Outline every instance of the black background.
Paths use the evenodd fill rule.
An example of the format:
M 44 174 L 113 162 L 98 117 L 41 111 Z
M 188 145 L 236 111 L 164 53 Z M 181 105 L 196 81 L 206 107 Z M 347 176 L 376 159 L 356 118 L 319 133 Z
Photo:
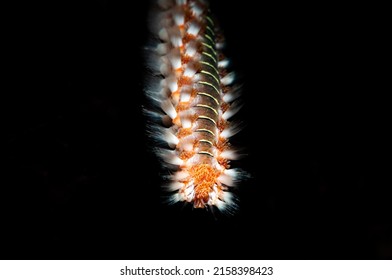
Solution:
M 239 83 L 243 84 L 244 108 L 236 117 L 245 122 L 245 129 L 232 141 L 248 155 L 237 164 L 253 176 L 239 187 L 240 211 L 236 216 L 228 217 L 179 205 L 169 207 L 162 203 L 160 164 L 151 152 L 141 108 L 146 102 L 143 92 L 146 74 L 143 48 L 148 39 L 147 16 L 149 6 L 147 2 L 101 0 L 46 3 L 33 3 L 16 7 L 16 16 L 10 23 L 10 65 L 6 76 L 11 86 L 4 95 L 3 110 L 6 114 L 5 134 L 5 175 L 2 179 L 2 233 L 4 237 L 0 258 L 5 259 L 383 259 L 392 257 L 391 223 L 388 219 L 389 199 L 384 186 L 376 184 L 367 157 L 368 147 L 369 106 L 359 93 L 369 85 L 362 77 L 361 40 L 359 33 L 366 31 L 366 25 L 359 22 L 354 7 L 321 6 L 296 6 L 261 4 L 257 7 L 248 2 L 213 1 L 210 7 L 219 21 L 227 40 L 226 55 L 232 59 L 232 67 L 239 75 Z

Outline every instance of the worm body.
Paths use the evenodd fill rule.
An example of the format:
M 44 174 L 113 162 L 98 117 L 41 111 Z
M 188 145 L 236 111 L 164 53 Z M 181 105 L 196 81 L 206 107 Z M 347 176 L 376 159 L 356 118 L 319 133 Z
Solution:
M 172 202 L 184 201 L 192 204 L 196 208 L 202 208 L 216 206 L 219 210 L 232 212 L 236 207 L 235 198 L 232 191 L 243 173 L 238 168 L 230 168 L 230 161 L 238 158 L 236 151 L 229 143 L 229 138 L 241 130 L 238 124 L 229 120 L 240 108 L 238 87 L 234 86 L 234 73 L 226 71 L 230 61 L 222 54 L 224 39 L 210 12 L 207 1 L 197 0 L 158 1 L 152 14 L 151 27 L 154 41 L 148 49 L 148 65 L 152 73 L 145 91 L 153 106 L 145 111 L 151 122 L 149 129 L 150 135 L 156 140 L 157 146 L 155 150 L 157 154 L 171 171 L 166 187 Z

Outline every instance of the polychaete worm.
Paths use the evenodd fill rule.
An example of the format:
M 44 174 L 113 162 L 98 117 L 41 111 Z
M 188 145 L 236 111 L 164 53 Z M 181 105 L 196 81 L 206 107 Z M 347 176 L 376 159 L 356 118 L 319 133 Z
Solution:
M 224 38 L 212 15 L 207 1 L 199 0 L 164 0 L 154 3 L 150 17 L 151 41 L 146 48 L 148 68 L 150 72 L 145 92 L 152 105 L 145 108 L 145 112 L 148 117 L 148 131 L 156 146 L 154 150 L 164 163 L 165 167 L 171 170 L 165 187 L 172 203 L 183 201 L 192 204 L 194 208 L 216 207 L 223 212 L 233 213 L 237 208 L 237 196 L 233 194 L 233 190 L 246 173 L 238 168 L 231 168 L 230 162 L 239 158 L 238 152 L 229 143 L 230 138 L 241 130 L 241 126 L 231 119 L 241 107 L 239 86 L 234 85 L 235 74 L 228 71 L 229 61 L 223 54 Z

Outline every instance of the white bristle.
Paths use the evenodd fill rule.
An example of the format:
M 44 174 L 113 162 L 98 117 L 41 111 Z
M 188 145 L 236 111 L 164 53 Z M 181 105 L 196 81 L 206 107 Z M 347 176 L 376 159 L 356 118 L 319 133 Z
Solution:
M 240 96 L 240 92 L 237 90 L 233 90 L 235 91 L 228 92 L 223 96 L 223 100 L 227 103 L 229 103 L 233 101 L 239 97 Z
M 233 178 L 230 178 L 232 177 L 225 174 L 223 174 L 218 177 L 218 180 L 225 185 L 229 186 L 233 186 L 234 185 Z
M 158 35 L 160 39 L 164 41 L 168 41 L 169 39 L 169 35 L 166 29 L 167 28 L 163 28 L 159 31 Z
M 231 160 L 234 160 L 238 158 L 238 156 L 236 152 L 232 150 L 226 150 L 224 151 L 219 155 L 223 158 Z
M 218 209 L 223 212 L 224 211 L 227 209 L 228 205 L 228 204 L 218 199 L 216 201 L 215 199 L 215 204 Z
M 181 47 L 183 43 L 182 44 L 182 39 L 180 34 L 179 33 L 177 34 L 178 33 L 174 33 L 170 35 L 170 41 L 175 48 L 177 48 Z
M 189 177 L 189 173 L 188 173 L 184 171 L 180 171 L 176 172 L 173 176 L 173 180 L 178 181 L 182 181 L 188 178 Z
M 197 36 L 201 28 L 201 26 L 198 22 L 192 21 L 189 25 L 187 31 L 190 34 L 194 36 Z
M 185 186 L 185 184 L 177 181 L 174 181 L 164 187 L 166 188 L 170 191 L 175 191 L 179 190 Z
M 188 56 L 193 57 L 195 54 L 197 50 L 197 48 L 196 43 L 192 41 L 193 42 L 191 42 L 187 44 L 185 54 Z
M 163 149 L 161 149 L 157 151 L 157 154 L 166 162 L 170 164 L 179 166 L 183 164 L 183 160 L 179 158 L 175 151 Z
M 227 128 L 223 130 L 220 134 L 220 136 L 227 139 L 228 138 L 232 136 L 233 134 L 231 129 L 229 128 Z
M 233 201 L 233 194 L 229 192 L 223 192 L 223 196 L 222 194 L 223 200 L 227 203 L 232 203 Z
M 168 100 L 163 100 L 161 106 L 162 110 L 172 119 L 174 119 L 177 115 L 177 113 L 172 103 Z
M 229 65 L 230 61 L 228 59 L 224 59 L 218 62 L 218 67 L 221 68 L 227 68 Z
M 167 83 L 167 79 L 163 79 L 158 83 L 160 84 L 160 88 L 163 89 L 167 89 L 168 88 Z
M 182 91 L 180 97 L 180 101 L 183 102 L 189 102 L 191 95 L 192 94 L 188 91 Z
M 188 197 L 193 197 L 194 193 L 194 186 L 192 185 L 190 186 L 188 186 L 185 190 L 185 195 Z
M 188 152 L 193 150 L 193 144 L 190 142 L 186 142 L 188 143 L 183 144 L 183 146 L 182 146 L 185 151 L 189 151 Z
M 178 87 L 177 81 L 173 81 L 175 82 L 171 82 L 169 85 L 169 88 L 172 93 L 177 91 Z
M 184 12 L 180 11 L 176 11 L 173 15 L 173 17 L 174 21 L 177 26 L 181 26 L 183 25 L 185 21 L 185 17 Z
M 159 70 L 160 70 L 160 73 L 165 76 L 169 75 L 171 73 L 171 69 L 167 63 L 162 63 Z
M 192 123 L 190 119 L 188 118 L 181 118 L 182 127 L 185 128 L 191 128 Z
M 230 119 L 230 118 L 234 115 L 241 109 L 241 105 L 235 102 L 234 102 L 229 109 L 222 114 L 222 118 L 226 120 Z
M 167 87 L 171 92 L 173 92 L 177 91 L 178 87 L 177 80 L 174 76 L 169 76 L 164 80 Z
M 217 190 L 216 185 L 214 185 L 213 189 L 212 187 L 212 192 L 211 190 L 209 194 L 210 200 L 212 200 L 213 201 L 217 199 L 218 195 L 218 188 Z
M 235 122 L 234 123 L 230 123 L 230 126 L 226 128 L 221 132 L 220 136 L 227 139 L 228 138 L 236 134 L 240 131 L 241 131 L 241 123 Z
M 181 58 L 180 54 L 176 52 L 172 52 L 170 56 L 169 60 L 173 69 L 180 69 L 181 67 Z
M 169 44 L 165 43 L 161 43 L 156 47 L 156 51 L 159 55 L 163 55 L 167 54 L 170 48 Z
M 212 202 L 213 201 L 217 198 L 217 193 L 215 191 L 211 191 L 209 194 L 209 198 Z
M 179 139 L 174 135 L 170 129 L 165 129 L 163 136 L 165 141 L 171 146 L 174 146 L 178 144 L 179 143 Z
M 156 82 L 151 84 L 146 87 L 146 91 L 150 97 L 154 99 L 158 98 L 160 99 L 163 97 L 165 97 L 165 89 L 161 86 L 165 84 L 160 80 L 159 79 L 159 83 L 158 80 Z
M 216 163 L 215 166 L 218 171 L 220 171 L 224 170 L 223 166 L 218 163 Z
M 216 43 L 216 45 L 215 46 L 217 50 L 221 50 L 224 49 L 225 45 L 224 43 Z
M 192 13 L 197 17 L 198 17 L 203 13 L 203 9 L 195 2 L 192 2 L 191 9 Z
M 188 77 L 192 77 L 196 74 L 197 70 L 195 66 L 194 68 L 194 65 L 190 65 L 188 64 L 185 69 L 184 74 L 184 76 Z
M 181 194 L 177 192 L 178 193 L 176 193 L 172 195 L 170 200 L 169 202 L 173 204 L 179 202 L 179 201 L 183 201 L 184 199 L 181 195 Z
M 233 83 L 235 79 L 235 75 L 234 72 L 230 72 L 232 73 L 229 73 L 224 77 L 220 79 L 221 83 L 224 85 L 229 85 Z
M 233 168 L 231 169 L 227 169 L 224 171 L 224 175 L 225 174 L 233 178 L 237 178 L 238 176 L 238 170 L 237 168 Z

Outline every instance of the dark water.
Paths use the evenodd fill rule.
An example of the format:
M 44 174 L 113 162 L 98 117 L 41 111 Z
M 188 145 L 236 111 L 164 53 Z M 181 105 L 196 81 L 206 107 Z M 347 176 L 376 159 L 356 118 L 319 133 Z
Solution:
M 250 172 L 252 178 L 239 187 L 240 212 L 232 218 L 180 206 L 168 207 L 162 204 L 160 185 L 160 165 L 151 153 L 147 140 L 142 112 L 145 71 L 142 49 L 147 39 L 147 3 L 132 4 L 127 1 L 77 1 L 48 6 L 41 3 L 18 7 L 10 42 L 10 87 L 3 94 L 3 110 L 6 114 L 3 129 L 5 160 L 1 199 L 3 222 L 0 227 L 6 245 L 0 251 L 1 259 L 312 259 L 390 259 L 392 255 L 391 223 L 388 215 L 390 204 L 385 185 L 377 183 L 379 173 L 384 173 L 369 158 L 369 116 L 371 109 L 360 93 L 368 86 L 360 74 L 362 65 L 358 59 L 358 33 L 361 28 L 345 11 L 338 12 L 332 7 L 314 7 L 311 14 L 300 7 L 263 5 L 260 10 L 250 5 L 212 2 L 212 9 L 220 22 L 227 39 L 226 54 L 234 60 L 232 66 L 239 74 L 239 82 L 243 84 L 244 109 L 237 115 L 247 126 L 233 141 L 234 145 L 245 148 L 246 158 L 235 164 Z

